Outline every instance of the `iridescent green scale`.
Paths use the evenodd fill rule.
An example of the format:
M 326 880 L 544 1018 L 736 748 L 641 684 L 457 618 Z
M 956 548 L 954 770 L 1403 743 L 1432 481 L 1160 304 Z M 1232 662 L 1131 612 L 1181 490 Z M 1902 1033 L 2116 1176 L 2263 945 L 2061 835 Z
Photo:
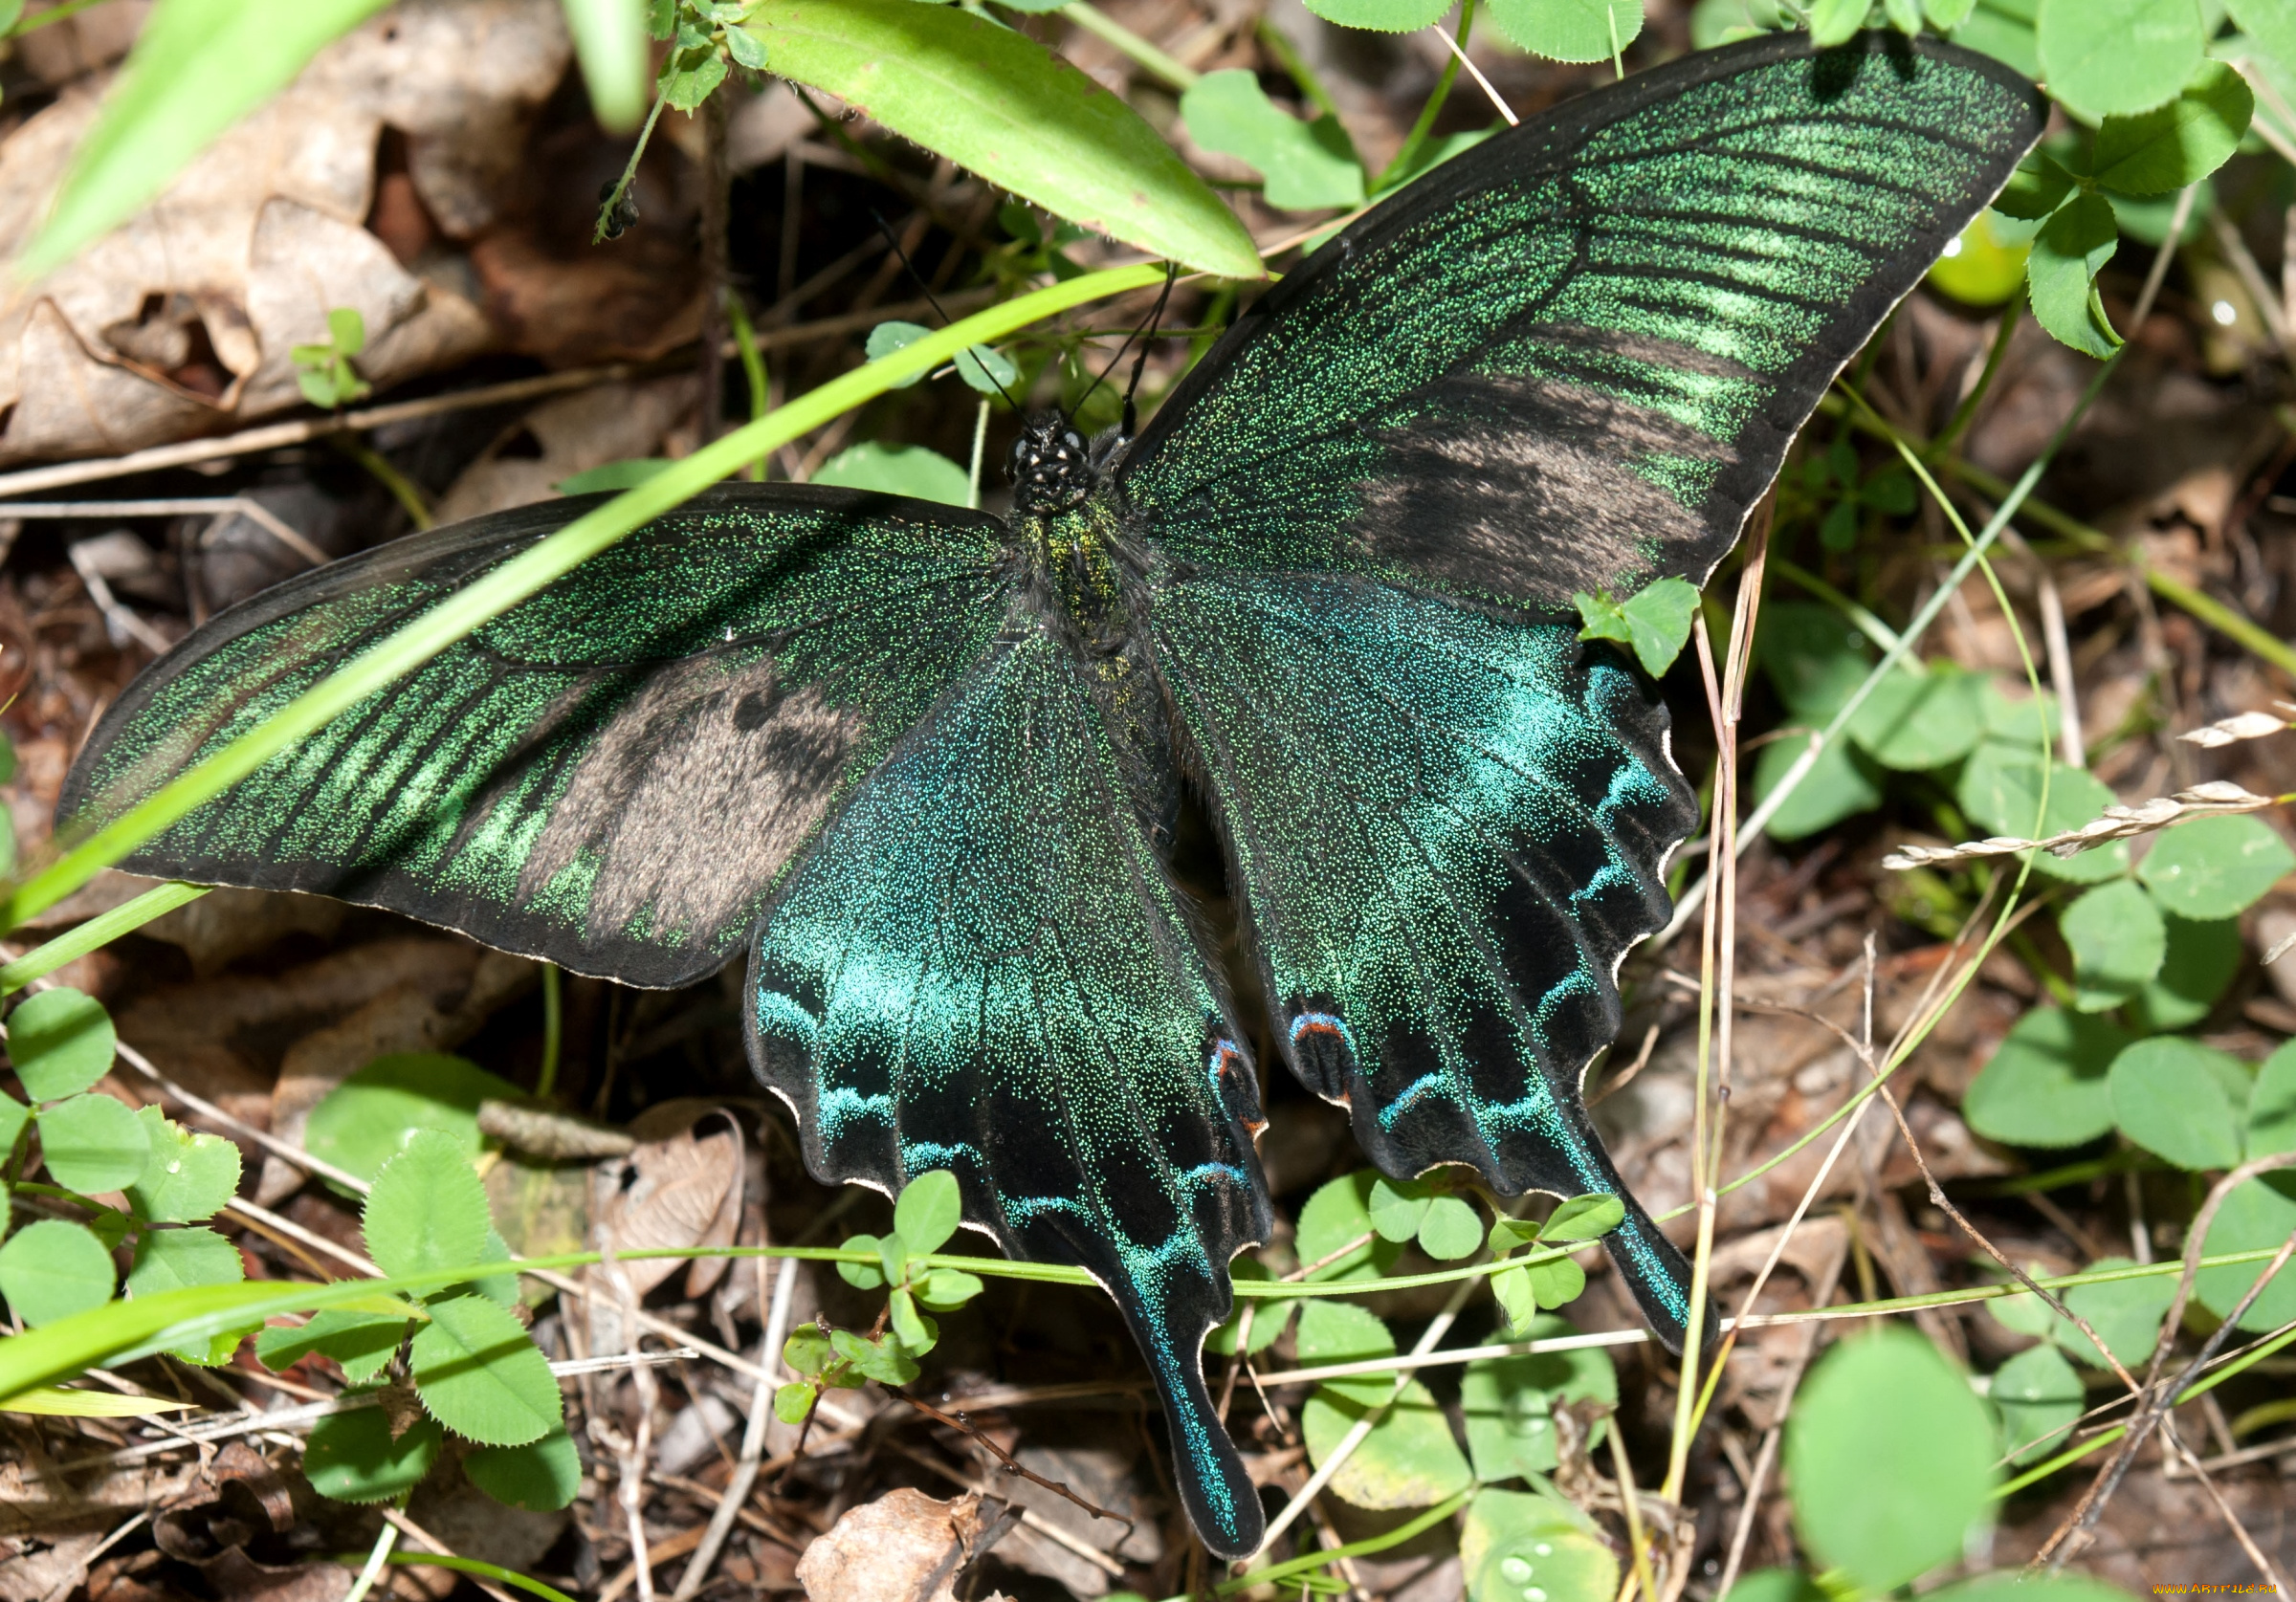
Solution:
M 1689 1306 L 1684 1262 L 1625 1192 L 1584 1114 L 1578 1077 L 1618 1027 L 1617 963 L 1667 912 L 1660 869 L 1697 818 L 1654 688 L 1622 656 L 1577 641 L 1571 593 L 1711 571 L 1828 383 L 2038 138 L 2042 101 L 2000 66 L 1949 47 L 1873 35 L 1822 55 L 1787 36 L 1705 53 L 1581 99 L 1443 165 L 1340 233 L 1243 316 L 1137 437 L 1085 451 L 1058 424 L 1031 426 L 1012 519 L 852 493 L 746 485 L 705 494 L 496 620 L 166 832 L 128 865 L 149 874 L 338 894 L 633 984 L 685 983 L 749 946 L 747 1033 L 756 1070 L 795 1110 L 813 1172 L 894 1190 L 929 1168 L 957 1173 L 968 1220 L 1012 1254 L 1088 1267 L 1124 1309 L 1163 1399 L 1187 1510 L 1214 1551 L 1247 1554 L 1265 1527 L 1256 1493 L 1205 1393 L 1201 1344 L 1230 1307 L 1229 1259 L 1269 1233 L 1255 1058 L 1272 1057 L 1350 1112 L 1365 1154 L 1396 1176 L 1466 1163 L 1500 1192 L 1618 1193 L 1628 1220 L 1605 1241 L 1662 1339 L 1679 1345 Z M 405 622 L 563 523 L 585 503 L 556 502 L 408 539 L 293 582 L 216 618 L 145 673 L 103 720 L 69 779 L 62 811 L 76 829 L 110 819 Z M 1269 1012 L 1242 1017 L 1167 853 L 1187 804 L 1217 829 Z

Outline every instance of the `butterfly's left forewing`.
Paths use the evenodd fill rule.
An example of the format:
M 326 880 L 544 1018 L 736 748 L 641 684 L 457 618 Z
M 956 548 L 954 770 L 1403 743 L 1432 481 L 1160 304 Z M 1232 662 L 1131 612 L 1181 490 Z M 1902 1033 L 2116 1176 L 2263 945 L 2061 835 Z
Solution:
M 376 692 L 140 848 L 124 867 L 159 877 L 321 893 L 393 910 L 581 971 L 651 986 L 684 983 L 733 955 L 775 878 L 857 779 L 981 653 L 1002 621 L 1011 578 L 1000 524 L 977 513 L 897 497 L 774 485 L 720 487 L 668 514 Z M 218 616 L 141 677 L 99 724 L 70 776 L 57 811 L 66 831 L 108 822 L 458 590 L 515 558 L 594 502 L 550 501 L 406 538 L 287 582 Z
M 1259 1116 L 1256 1086 L 1236 1028 L 1129 796 L 1082 667 L 1027 617 L 1013 625 L 862 786 L 777 893 L 755 935 L 747 1019 L 754 1063 L 799 1114 L 807 1164 L 821 1176 L 860 1176 L 891 1193 L 929 1168 L 959 1175 L 967 1218 L 1016 1256 L 1084 1265 L 1111 1290 L 1137 1336 L 1166 1406 L 1183 1494 L 1199 1532 L 1224 1555 L 1248 1554 L 1263 1528 L 1255 1492 L 1204 1392 L 1201 1343 L 1228 1311 L 1230 1255 L 1268 1233 L 1267 1200 L 1250 1136 Z

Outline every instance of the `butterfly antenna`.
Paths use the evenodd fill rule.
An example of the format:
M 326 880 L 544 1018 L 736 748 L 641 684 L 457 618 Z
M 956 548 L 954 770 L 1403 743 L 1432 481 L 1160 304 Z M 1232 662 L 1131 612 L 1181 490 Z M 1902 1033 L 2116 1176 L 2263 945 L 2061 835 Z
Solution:
M 1092 396 L 1120 363 L 1136 339 L 1142 340 L 1141 348 L 1125 399 L 1125 420 L 1122 431 L 1128 437 L 1132 432 L 1132 392 L 1137 385 L 1148 349 L 1147 340 L 1152 340 L 1174 280 L 1174 269 L 1167 263 L 1167 275 L 1152 317 L 1145 328 L 1137 328 L 1127 335 L 1123 342 L 1071 408 L 1064 414 L 1064 420 L 1071 420 L 1081 411 Z
M 1176 267 L 1167 261 L 1166 276 L 1150 318 L 1131 373 L 1124 397 L 1122 416 L 1122 432 L 1129 438 L 1136 433 L 1137 419 L 1135 398 L 1143 375 L 1145 362 L 1176 280 Z
M 872 208 L 871 216 L 897 259 L 945 327 L 954 321 L 940 303 L 929 284 L 916 270 L 895 233 L 880 211 Z M 1016 415 L 1022 411 L 1020 405 L 985 363 L 978 363 Z

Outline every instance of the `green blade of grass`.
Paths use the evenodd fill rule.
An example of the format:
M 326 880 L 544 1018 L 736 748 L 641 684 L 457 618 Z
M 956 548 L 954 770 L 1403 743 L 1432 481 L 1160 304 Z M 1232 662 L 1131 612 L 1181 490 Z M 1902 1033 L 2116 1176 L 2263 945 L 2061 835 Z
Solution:
M 169 882 L 81 924 L 0 967 L 0 996 L 8 995 L 159 917 L 209 893 L 209 888 Z
M 908 380 L 930 372 L 964 350 L 1081 304 L 1165 281 L 1161 262 L 1097 271 L 993 306 L 851 371 L 679 460 L 655 476 L 589 511 L 364 652 L 255 728 L 178 777 L 10 890 L 0 909 L 0 929 L 12 928 L 57 901 L 299 740 L 612 544 L 747 463 Z

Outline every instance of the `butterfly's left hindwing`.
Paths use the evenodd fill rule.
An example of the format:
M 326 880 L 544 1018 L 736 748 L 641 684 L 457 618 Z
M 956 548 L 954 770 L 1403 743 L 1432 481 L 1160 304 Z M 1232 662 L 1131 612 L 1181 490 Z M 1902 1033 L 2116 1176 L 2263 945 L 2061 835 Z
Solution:
M 1144 835 L 1081 665 L 1023 618 L 869 779 L 778 892 L 755 937 L 747 1019 L 754 1063 L 798 1112 L 808 1167 L 824 1178 L 861 1176 L 892 1193 L 919 1172 L 946 1167 L 960 1177 L 967 1218 L 1015 1256 L 1084 1265 L 1110 1289 L 1133 1328 L 1165 1402 L 1183 1494 L 1198 1530 L 1223 1555 L 1247 1555 L 1263 1529 L 1256 1495 L 1204 1390 L 1201 1343 L 1229 1310 L 1229 1256 L 1268 1234 L 1267 1200 L 1250 1136 L 1260 1115 L 1251 1067 L 1182 910 Z
M 678 508 L 436 655 L 166 831 L 122 865 L 153 876 L 321 893 L 391 909 L 584 972 L 653 986 L 698 978 L 736 952 L 774 879 L 852 784 L 980 654 L 1003 618 L 1009 579 L 995 520 L 934 503 L 787 486 L 722 487 Z M 548 502 L 403 539 L 281 585 L 220 615 L 140 678 L 100 723 L 67 781 L 58 814 L 67 831 L 105 823 L 411 620 L 595 504 L 590 498 Z

